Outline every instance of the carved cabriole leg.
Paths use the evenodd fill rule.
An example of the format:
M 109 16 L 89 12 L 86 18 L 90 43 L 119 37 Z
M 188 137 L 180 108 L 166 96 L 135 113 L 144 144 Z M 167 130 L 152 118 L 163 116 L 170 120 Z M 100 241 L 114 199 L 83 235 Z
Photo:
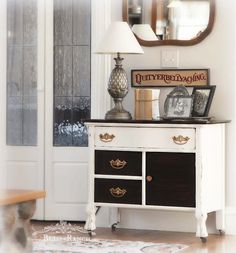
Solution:
M 207 237 L 208 235 L 206 224 L 207 217 L 207 213 L 203 212 L 196 212 L 195 217 L 196 215 L 197 223 L 197 229 L 196 236 L 199 237 Z
M 88 204 L 87 207 L 87 217 L 86 222 L 84 228 L 89 231 L 92 231 L 96 229 L 96 209 L 94 204 Z

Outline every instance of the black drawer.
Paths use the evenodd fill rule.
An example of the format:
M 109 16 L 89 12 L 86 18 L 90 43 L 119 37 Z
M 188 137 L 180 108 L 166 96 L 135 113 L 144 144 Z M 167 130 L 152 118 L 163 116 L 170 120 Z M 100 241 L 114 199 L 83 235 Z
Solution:
M 133 180 L 101 179 L 95 179 L 95 202 L 111 203 L 132 204 L 142 204 L 142 181 L 137 180 Z
M 142 175 L 142 153 L 140 152 L 115 151 L 106 151 L 96 150 L 95 153 L 95 174 L 119 175 L 123 175 L 140 176 Z

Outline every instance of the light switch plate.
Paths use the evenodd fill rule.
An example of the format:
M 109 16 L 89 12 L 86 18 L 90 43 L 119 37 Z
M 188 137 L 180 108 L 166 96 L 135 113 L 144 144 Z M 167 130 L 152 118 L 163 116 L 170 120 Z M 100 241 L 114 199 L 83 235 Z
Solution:
M 178 68 L 179 66 L 179 51 L 177 50 L 162 50 L 161 53 L 161 66 L 164 68 Z

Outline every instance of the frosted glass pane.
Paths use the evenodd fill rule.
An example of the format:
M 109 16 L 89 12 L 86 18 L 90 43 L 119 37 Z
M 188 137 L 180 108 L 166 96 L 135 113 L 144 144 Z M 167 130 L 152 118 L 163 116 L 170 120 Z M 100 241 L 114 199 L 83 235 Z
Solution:
M 91 105 L 90 97 L 74 97 L 73 100 L 73 145 L 76 146 L 87 146 L 88 144 L 88 136 L 87 129 L 84 124 L 81 123 L 82 120 L 91 118 L 90 117 Z
M 55 95 L 58 96 L 72 96 L 72 47 L 68 46 L 56 46 L 54 50 L 54 87 Z
M 54 114 L 54 145 L 57 146 L 71 146 L 72 144 L 72 130 L 73 132 L 72 123 L 72 98 L 70 97 L 55 97 L 54 100 L 55 105 Z
M 17 97 L 15 96 L 11 97 L 8 97 L 7 102 L 7 144 L 10 145 L 22 145 L 23 138 L 22 131 L 22 120 L 23 116 L 22 107 L 22 97 L 20 96 Z
M 24 70 L 23 74 L 24 96 L 36 96 L 37 94 L 37 62 L 34 60 L 37 59 L 37 49 L 36 47 L 26 46 L 28 47 L 24 47 L 24 57 L 23 64 Z
M 12 145 L 33 146 L 37 145 L 37 0 L 8 0 L 7 3 L 7 60 L 7 144 Z
M 88 146 L 88 134 L 86 126 L 83 123 L 79 122 L 78 122 L 73 124 L 73 146 L 77 146 L 86 147 Z
M 25 1 L 13 0 L 7 0 L 7 30 L 8 44 L 22 44 L 23 42 L 23 2 Z
M 72 45 L 72 8 L 73 8 L 72 4 L 72 0 L 54 0 L 54 44 L 57 45 Z
M 23 101 L 23 145 L 27 146 L 31 145 L 30 146 L 36 145 L 34 144 L 37 143 L 37 137 L 35 133 L 37 133 L 37 97 L 29 96 L 24 96 Z
M 61 0 L 56 0 L 54 3 L 54 146 L 88 146 L 88 137 L 87 130 L 81 120 L 90 118 L 91 110 L 90 104 L 91 82 L 90 74 L 91 70 L 91 64 L 90 59 L 91 55 L 90 48 L 90 0 L 71 0 L 67 1 Z
M 85 119 L 89 119 L 90 117 L 90 110 L 91 112 L 90 105 L 90 97 L 74 97 L 73 100 L 73 122 L 81 121 L 81 120 Z
M 75 46 L 73 50 L 73 92 L 74 96 L 90 96 L 90 82 L 91 84 L 90 77 L 90 47 L 88 46 Z
M 23 16 L 24 24 L 23 22 L 24 36 L 24 44 L 36 45 L 37 41 L 37 0 L 24 0 L 24 12 Z
M 23 90 L 22 92 L 23 86 L 23 64 L 22 66 L 23 58 L 23 48 L 20 46 L 10 46 L 9 48 L 8 46 L 7 59 L 7 88 L 8 96 L 22 96 Z
M 82 0 L 73 0 L 73 44 L 76 45 L 90 45 L 90 1 Z

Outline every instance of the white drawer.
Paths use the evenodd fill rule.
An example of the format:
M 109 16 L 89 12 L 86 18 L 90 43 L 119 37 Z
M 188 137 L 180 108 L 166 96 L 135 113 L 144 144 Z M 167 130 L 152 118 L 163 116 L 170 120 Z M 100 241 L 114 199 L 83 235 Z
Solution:
M 173 149 L 195 149 L 195 128 L 145 128 L 117 127 L 95 127 L 95 146 L 100 147 L 134 147 L 132 148 L 141 147 L 150 148 Z

